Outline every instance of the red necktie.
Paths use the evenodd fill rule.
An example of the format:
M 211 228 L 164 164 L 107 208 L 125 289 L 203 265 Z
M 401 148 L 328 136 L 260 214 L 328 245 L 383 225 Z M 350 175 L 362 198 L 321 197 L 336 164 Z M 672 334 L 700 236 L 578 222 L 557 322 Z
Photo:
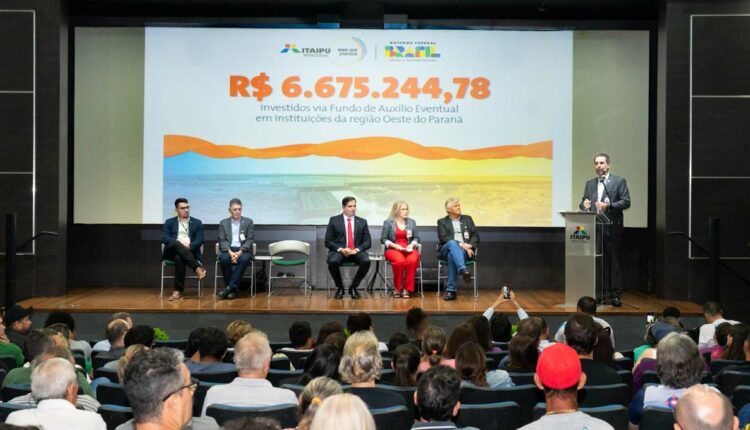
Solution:
M 354 248 L 354 240 L 351 221 L 351 217 L 347 217 L 347 248 Z

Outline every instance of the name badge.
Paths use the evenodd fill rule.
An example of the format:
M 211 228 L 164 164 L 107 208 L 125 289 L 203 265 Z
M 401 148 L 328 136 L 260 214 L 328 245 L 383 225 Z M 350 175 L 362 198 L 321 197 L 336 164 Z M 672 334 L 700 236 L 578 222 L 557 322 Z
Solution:
M 406 233 L 407 238 L 412 238 L 412 232 L 409 228 L 408 230 L 407 228 Z
M 464 231 L 463 235 L 465 240 L 468 240 L 469 238 L 469 233 L 468 231 Z
M 245 241 L 246 237 L 244 233 L 240 233 L 239 237 L 240 241 Z

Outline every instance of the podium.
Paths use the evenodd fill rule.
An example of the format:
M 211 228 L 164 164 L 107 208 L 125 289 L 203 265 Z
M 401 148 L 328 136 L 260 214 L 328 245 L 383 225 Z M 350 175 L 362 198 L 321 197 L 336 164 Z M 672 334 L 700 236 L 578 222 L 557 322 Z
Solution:
M 594 297 L 600 304 L 604 298 L 604 251 L 604 232 L 611 225 L 611 221 L 603 214 L 599 214 L 595 212 L 573 211 L 560 212 L 565 219 L 565 303 L 560 306 L 575 307 L 579 298 L 583 296 Z

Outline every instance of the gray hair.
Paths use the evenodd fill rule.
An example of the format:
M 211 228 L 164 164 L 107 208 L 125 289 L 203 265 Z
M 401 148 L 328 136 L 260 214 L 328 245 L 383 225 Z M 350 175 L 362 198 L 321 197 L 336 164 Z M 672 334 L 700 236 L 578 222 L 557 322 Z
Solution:
M 450 197 L 446 199 L 445 203 L 445 207 L 446 211 L 451 206 L 452 206 L 457 203 L 460 203 L 460 199 L 459 199 L 455 197 Z
M 235 346 L 235 354 L 234 359 L 236 367 L 238 371 L 258 371 L 263 369 L 265 362 L 271 360 L 272 352 L 267 335 L 261 331 L 257 330 L 253 330 L 238 340 Z
M 382 359 L 378 347 L 378 341 L 373 332 L 366 330 L 361 330 L 351 335 L 347 340 L 345 344 L 342 358 L 339 364 L 339 373 L 344 381 L 352 383 L 368 382 L 379 378 L 382 367 Z
M 351 429 L 364 430 L 375 430 L 376 428 L 374 420 L 365 403 L 358 397 L 352 394 L 345 393 L 334 395 L 325 399 L 322 403 L 315 415 L 312 422 L 311 430 Z
M 686 388 L 699 383 L 702 378 L 702 373 L 704 369 L 704 362 L 700 354 L 697 346 L 690 337 L 685 334 L 680 334 L 673 332 L 664 337 L 657 345 L 656 371 L 663 385 L 673 388 Z
M 65 399 L 67 394 L 67 387 L 72 384 L 77 384 L 76 374 L 75 369 L 71 363 L 65 359 L 61 358 L 50 358 L 37 365 L 32 371 L 31 378 L 31 389 L 33 397 L 37 402 L 48 399 Z
M 157 348 L 134 355 L 130 363 L 125 370 L 123 385 L 132 409 L 134 417 L 136 423 L 157 422 L 161 419 L 164 398 L 180 389 L 183 385 L 182 369 L 184 357 L 183 352 L 170 348 Z
M 242 204 L 242 201 L 238 198 L 232 198 L 229 203 L 229 208 L 230 208 L 234 205 L 239 205 L 241 208 Z

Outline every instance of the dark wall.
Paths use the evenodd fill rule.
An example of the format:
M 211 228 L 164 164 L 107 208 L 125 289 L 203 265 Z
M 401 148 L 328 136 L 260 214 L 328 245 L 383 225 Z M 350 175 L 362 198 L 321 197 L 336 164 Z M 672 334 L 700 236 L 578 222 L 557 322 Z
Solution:
M 658 248 L 659 271 L 657 281 L 660 293 L 668 298 L 686 298 L 700 303 L 711 297 L 708 285 L 709 266 L 704 254 L 680 237 L 664 236 L 665 232 L 681 231 L 691 235 L 695 241 L 708 249 L 709 244 L 708 227 L 710 217 L 721 218 L 721 248 L 722 262 L 745 277 L 750 277 L 749 251 L 750 227 L 746 222 L 750 207 L 747 197 L 750 186 L 750 171 L 747 148 L 750 113 L 750 81 L 750 44 L 747 39 L 750 29 L 750 16 L 739 16 L 750 12 L 748 2 L 719 1 L 705 2 L 671 1 L 664 5 L 660 14 L 659 51 L 659 73 L 660 99 L 658 117 L 657 164 L 657 223 L 660 240 Z M 743 304 L 750 287 L 724 267 L 721 271 L 721 287 L 717 292 L 728 316 L 746 318 Z
M 17 213 L 17 245 L 31 238 L 33 232 L 48 231 L 61 232 L 60 237 L 42 237 L 33 249 L 30 245 L 23 248 L 17 260 L 17 277 L 15 298 L 19 300 L 30 296 L 59 294 L 65 291 L 66 266 L 67 176 L 67 25 L 61 10 L 62 2 L 37 0 L 5 0 L 0 15 L 0 91 L 0 160 L 0 212 L 2 224 L 0 250 L 5 251 L 5 213 Z

